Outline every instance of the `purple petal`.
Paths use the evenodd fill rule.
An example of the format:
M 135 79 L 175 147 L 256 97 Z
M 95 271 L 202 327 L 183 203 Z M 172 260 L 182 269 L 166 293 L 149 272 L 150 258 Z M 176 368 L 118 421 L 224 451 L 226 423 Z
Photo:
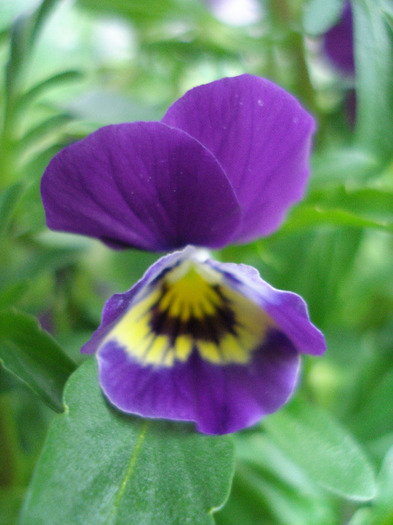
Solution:
M 88 352 L 97 350 L 101 387 L 112 404 L 123 411 L 147 417 L 194 421 L 201 432 L 216 434 L 232 432 L 253 424 L 262 417 L 279 409 L 287 400 L 295 388 L 299 369 L 299 352 L 320 354 L 324 349 L 323 335 L 310 323 L 304 302 L 297 295 L 275 290 L 262 280 L 254 269 L 248 266 L 216 262 L 200 258 L 198 251 L 188 248 L 159 260 L 130 291 L 111 298 L 105 307 L 102 324 L 84 350 Z
M 225 263 L 220 263 L 216 261 L 210 261 L 211 265 L 218 270 L 223 272 L 234 288 L 238 290 L 259 304 L 262 309 L 267 313 L 281 332 L 286 335 L 298 352 L 314 355 L 322 355 L 326 349 L 326 343 L 322 332 L 311 323 L 305 301 L 297 294 L 276 289 L 263 280 L 255 268 L 243 264 Z
M 181 251 L 172 253 L 162 257 L 147 269 L 144 275 L 131 289 L 124 293 L 115 294 L 106 302 L 104 307 L 100 327 L 94 333 L 92 337 L 81 349 L 81 353 L 92 354 L 96 351 L 99 345 L 114 325 L 126 312 L 139 292 L 152 282 L 156 277 L 170 267 L 176 264 L 179 259 L 194 251 L 193 247 L 188 247 Z
M 353 25 L 351 4 L 348 0 L 344 6 L 342 14 L 339 21 L 326 34 L 324 40 L 324 48 L 326 54 L 335 67 L 344 73 L 353 75 L 355 71 L 353 35 Z
M 225 174 L 213 155 L 194 139 L 182 131 L 157 122 L 144 123 L 140 122 L 105 127 L 60 152 L 50 163 L 43 177 L 41 189 L 48 225 L 52 229 L 82 234 L 98 238 L 114 247 L 135 247 L 153 251 L 170 250 L 192 244 L 217 248 L 226 245 L 240 221 L 240 211 L 237 199 Z
M 247 242 L 276 230 L 282 221 L 289 206 L 302 198 L 309 173 L 308 165 L 314 121 L 292 96 L 268 80 L 248 75 L 237 77 L 224 79 L 192 89 L 170 107 L 163 119 L 164 123 L 184 130 L 207 147 L 219 161 L 231 182 L 240 203 L 243 214 L 242 224 L 233 237 L 233 242 Z
M 253 360 L 246 366 L 232 365 L 218 366 L 205 361 L 195 352 L 186 363 L 178 363 L 172 368 L 158 368 L 151 366 L 143 366 L 136 361 L 131 360 L 125 351 L 114 343 L 107 344 L 98 353 L 99 370 L 101 387 L 111 403 L 122 411 L 150 418 L 160 418 L 195 422 L 200 432 L 211 434 L 223 434 L 233 432 L 254 424 L 263 416 L 274 412 L 286 402 L 296 385 L 300 359 L 287 340 L 281 336 L 273 334 L 270 339 L 255 355 Z

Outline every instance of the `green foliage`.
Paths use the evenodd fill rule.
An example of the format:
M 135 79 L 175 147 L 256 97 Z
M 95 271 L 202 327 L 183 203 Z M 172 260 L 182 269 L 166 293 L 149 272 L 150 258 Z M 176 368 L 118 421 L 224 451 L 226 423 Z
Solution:
M 354 2 L 355 34 L 355 53 L 357 74 L 356 81 L 357 112 L 356 125 L 356 141 L 364 150 L 368 149 L 378 154 L 382 161 L 390 161 L 393 144 L 393 125 L 391 117 L 393 110 L 393 92 L 392 88 L 393 68 L 393 33 L 386 16 L 382 13 L 383 0 L 359 0 Z
M 22 192 L 23 188 L 22 184 L 16 183 L 6 189 L 0 196 L 0 240 L 2 235 L 6 232 L 7 226 L 17 204 Z
M 21 517 L 21 524 L 53 523 L 90 524 L 174 524 L 192 523 L 213 524 L 212 512 L 223 505 L 229 491 L 233 467 L 233 447 L 228 437 L 209 437 L 198 434 L 189 426 L 156 421 L 147 421 L 117 413 L 106 403 L 98 386 L 95 360 L 89 360 L 72 377 L 65 391 L 66 413 L 55 420 L 49 431 L 47 441 L 34 476 Z
M 50 406 L 55 410 L 63 411 L 62 394 L 65 383 L 75 367 L 74 363 L 64 354 L 59 346 L 49 334 L 41 330 L 36 321 L 32 316 L 13 310 L 1 310 L 0 315 L 0 363 L 24 382 Z
M 276 414 L 266 419 L 265 428 L 282 450 L 314 480 L 322 486 L 348 499 L 361 500 L 371 500 L 375 495 L 376 491 L 375 480 L 372 468 L 361 448 L 346 430 L 336 421 L 320 409 L 299 400 L 297 403 L 292 403 Z
M 339 18 L 344 0 L 259 0 L 262 16 L 235 26 L 226 22 L 201 0 L 167 0 L 159 2 L 78 0 L 75 4 L 46 0 L 32 10 L 33 2 L 0 3 L 0 56 L 3 63 L 1 82 L 0 187 L 0 524 L 15 525 L 24 499 L 22 523 L 163 523 L 195 523 L 285 525 L 388 525 L 393 522 L 393 416 L 391 399 L 393 394 L 393 242 L 393 12 L 390 0 L 353 0 L 356 72 L 345 77 L 324 58 L 320 38 Z M 247 72 L 268 77 L 294 94 L 315 116 L 318 125 L 312 162 L 312 175 L 306 197 L 289 214 L 280 231 L 249 246 L 229 247 L 217 255 L 223 260 L 254 265 L 273 286 L 301 293 L 308 303 L 311 317 L 327 336 L 328 353 L 320 359 L 306 357 L 298 390 L 293 402 L 258 426 L 235 436 L 235 465 L 230 439 L 201 436 L 188 426 L 121 416 L 102 400 L 93 359 L 82 365 L 68 381 L 65 413 L 52 417 L 63 409 L 63 387 L 81 359 L 78 351 L 98 325 L 105 299 L 132 286 L 157 256 L 140 252 L 115 252 L 92 241 L 47 231 L 38 187 L 43 170 L 56 151 L 102 125 L 124 121 L 160 119 L 168 106 L 187 89 L 220 77 Z M 355 114 L 348 115 L 348 96 L 353 89 L 356 97 Z M 26 501 L 25 492 L 35 467 Z
M 230 499 L 224 509 L 218 513 L 216 520 L 219 525 L 228 525 L 240 523 L 264 523 L 282 525 L 311 525 L 317 523 L 323 525 L 337 523 L 335 516 L 335 508 L 332 497 L 324 491 L 308 476 L 306 472 L 288 457 L 268 434 L 256 433 L 237 436 L 236 443 L 237 458 L 238 462 Z

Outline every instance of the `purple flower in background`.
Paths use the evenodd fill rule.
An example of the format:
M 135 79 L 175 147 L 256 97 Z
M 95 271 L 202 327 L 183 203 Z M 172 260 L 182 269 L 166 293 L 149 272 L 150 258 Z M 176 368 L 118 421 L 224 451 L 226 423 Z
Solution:
M 355 71 L 353 37 L 353 24 L 351 2 L 345 2 L 341 16 L 337 23 L 324 35 L 324 49 L 327 56 L 335 67 L 340 71 L 349 75 L 353 75 Z
M 353 18 L 352 9 L 350 1 L 346 1 L 343 6 L 340 18 L 337 22 L 323 37 L 323 49 L 328 59 L 338 72 L 345 75 L 348 80 L 353 80 L 355 73 L 355 64 L 353 34 Z M 356 119 L 356 107 L 357 105 L 355 88 L 351 87 L 345 93 L 344 103 L 345 113 L 349 124 L 353 129 Z
M 195 422 L 199 431 L 214 434 L 233 432 L 253 424 L 265 415 L 274 412 L 286 402 L 296 386 L 300 353 L 319 355 L 326 349 L 323 334 L 311 324 L 304 301 L 295 294 L 274 289 L 252 267 L 213 261 L 201 247 L 220 248 L 232 243 L 244 243 L 269 234 L 278 228 L 290 206 L 302 197 L 309 173 L 308 164 L 314 121 L 293 97 L 269 81 L 254 76 L 244 75 L 218 81 L 192 89 L 170 107 L 161 122 L 139 122 L 105 127 L 60 152 L 49 164 L 42 181 L 42 195 L 49 228 L 92 236 L 115 248 L 134 247 L 150 251 L 179 250 L 158 260 L 128 292 L 114 295 L 105 305 L 101 325 L 81 351 L 97 355 L 101 388 L 111 403 L 123 411 L 143 416 Z

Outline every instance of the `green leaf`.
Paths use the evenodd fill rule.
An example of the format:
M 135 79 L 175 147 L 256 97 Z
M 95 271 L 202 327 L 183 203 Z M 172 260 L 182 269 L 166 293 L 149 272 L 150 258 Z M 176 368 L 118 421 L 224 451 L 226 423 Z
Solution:
M 320 151 L 316 151 L 312 159 L 312 167 L 313 177 L 310 181 L 312 188 L 324 188 L 329 184 L 335 184 L 339 183 L 346 184 L 352 180 L 357 182 L 379 176 L 381 172 L 377 156 L 369 151 L 347 146 L 340 148 L 324 148 Z
M 25 491 L 24 487 L 6 487 L 0 486 L 0 507 L 1 511 L 0 516 L 0 525 L 16 525 L 17 523 L 18 510 L 22 504 Z
M 0 196 L 0 238 L 5 233 L 10 219 L 18 203 L 24 188 L 22 184 L 18 183 L 7 188 Z
M 370 525 L 371 521 L 372 512 L 371 509 L 367 508 L 361 508 L 353 515 L 351 519 L 348 523 L 348 525 Z
M 27 105 L 29 104 L 47 90 L 56 86 L 62 85 L 66 82 L 70 82 L 80 80 L 82 79 L 82 72 L 74 70 L 66 71 L 52 76 L 36 84 L 27 91 L 20 96 L 18 100 L 16 110 L 20 111 L 25 110 Z
M 345 210 L 352 214 L 362 216 L 366 219 L 369 219 L 387 226 L 393 225 L 393 192 L 377 188 L 368 187 L 352 188 L 343 185 L 331 188 L 326 188 L 321 191 L 312 193 L 307 201 L 316 205 L 331 209 L 336 208 Z
M 59 0 L 43 0 L 40 6 L 32 16 L 33 22 L 29 41 L 29 45 L 33 46 L 46 20 L 50 14 L 51 10 L 55 7 Z
M 0 28 L 0 45 L 7 41 L 8 43 L 10 36 L 10 27 Z
M 383 12 L 384 0 L 357 0 L 353 2 L 354 18 L 355 40 L 356 86 L 357 99 L 355 136 L 358 146 L 365 150 L 370 150 L 378 154 L 382 162 L 388 160 L 392 157 L 393 141 L 393 91 L 392 87 L 393 71 L 393 33 Z
M 65 267 L 76 260 L 82 247 L 75 247 L 55 249 L 42 247 L 37 253 L 28 254 L 21 263 L 16 264 L 11 268 L 7 268 L 0 276 L 0 286 L 4 288 L 8 285 L 13 285 L 23 280 L 28 274 L 30 282 L 43 274 Z
M 255 480 L 255 473 L 248 468 L 241 465 L 237 467 L 233 482 L 231 494 L 229 500 L 225 506 L 216 514 L 215 519 L 217 525 L 237 525 L 241 524 L 248 525 L 254 524 L 273 525 L 281 525 L 271 514 L 268 505 L 268 499 L 270 495 L 267 491 L 261 489 L 260 479 Z
M 360 446 L 346 429 L 334 419 L 320 408 L 307 404 L 303 400 L 289 405 L 279 412 L 266 418 L 264 424 L 265 428 L 275 441 L 279 447 L 315 481 L 327 489 L 348 499 L 363 501 L 371 500 L 375 495 L 376 487 L 374 472 L 369 462 Z
M 191 0 L 162 0 L 159 2 L 141 2 L 138 0 L 129 0 L 125 3 L 124 0 L 101 0 L 99 3 L 94 0 L 78 0 L 78 4 L 83 7 L 98 12 L 108 13 L 113 16 L 115 14 L 128 18 L 133 22 L 137 22 L 141 26 L 147 24 L 169 20 L 185 19 L 191 20 L 197 16 L 205 13 L 203 6 L 198 6 L 199 3 Z
M 60 0 L 44 0 L 39 8 L 29 16 L 21 16 L 17 18 L 12 27 L 11 36 L 10 56 L 6 68 L 6 89 L 9 102 L 19 89 L 19 80 L 29 54 L 31 53 L 33 46 L 41 28 L 50 11 L 56 4 Z
M 0 314 L 0 363 L 8 370 L 24 382 L 53 409 L 60 412 L 63 410 L 62 397 L 62 392 L 66 381 L 75 368 L 75 364 L 62 350 L 51 336 L 40 328 L 35 318 L 27 314 L 11 310 L 2 310 Z
M 266 433 L 238 434 L 235 439 L 238 462 L 232 490 L 229 500 L 222 510 L 217 515 L 216 520 L 219 525 L 229 525 L 263 523 L 271 523 L 275 525 L 331 525 L 335 522 L 330 495 L 313 482 L 308 476 L 283 453 Z
M 230 438 L 209 436 L 195 433 L 190 425 L 143 419 L 119 413 L 105 401 L 99 387 L 95 359 L 90 359 L 80 367 L 67 384 L 65 395 L 66 412 L 55 419 L 49 431 L 47 441 L 33 477 L 19 525 L 32 525 L 44 523 L 59 525 L 66 523 L 77 525 L 124 524 L 153 525 L 214 524 L 212 513 L 224 503 L 229 490 L 233 469 L 233 447 Z
M 7 106 L 9 110 L 12 102 L 12 98 L 18 90 L 19 78 L 26 59 L 27 37 L 30 26 L 30 18 L 20 16 L 15 21 L 11 30 L 10 53 L 9 59 L 6 66 L 6 84 Z
M 384 13 L 388 20 L 392 28 L 393 28 L 393 5 L 391 2 L 391 0 L 384 0 L 383 3 L 383 9 Z
M 18 301 L 24 295 L 28 289 L 28 284 L 26 280 L 22 280 L 15 283 L 8 284 L 0 288 L 0 309 L 8 308 L 14 306 Z
M 344 0 L 309 0 L 304 7 L 303 16 L 303 27 L 305 32 L 311 36 L 317 36 L 323 34 L 335 24 L 339 18 L 343 8 L 343 4 Z
M 370 440 L 378 438 L 387 433 L 393 431 L 393 404 L 385 401 L 392 398 L 393 394 L 393 370 L 390 370 L 381 378 L 376 386 L 372 391 L 368 392 L 367 400 L 362 407 L 361 411 L 356 415 L 356 423 L 353 428 L 356 435 L 365 440 Z
M 370 228 L 389 232 L 393 232 L 393 225 L 389 224 L 385 224 L 360 217 L 346 210 L 338 209 L 318 209 L 312 206 L 302 205 L 291 213 L 290 220 L 280 231 L 280 235 L 285 233 L 327 225 L 346 226 L 357 228 Z
M 386 456 L 382 465 L 378 478 L 378 492 L 375 501 L 375 505 L 372 523 L 372 525 L 391 525 L 393 522 L 393 447 L 391 447 Z
M 290 219 L 281 231 L 291 231 L 329 224 L 348 226 L 359 228 L 370 228 L 393 233 L 393 193 L 375 188 L 359 188 L 349 189 L 342 185 L 311 193 L 305 202 L 296 207 L 290 215 Z
M 41 122 L 32 129 L 27 132 L 18 142 L 18 148 L 22 151 L 38 142 L 43 140 L 49 135 L 50 137 L 57 133 L 61 130 L 63 126 L 70 122 L 72 120 L 72 116 L 67 113 L 59 113 L 48 118 Z

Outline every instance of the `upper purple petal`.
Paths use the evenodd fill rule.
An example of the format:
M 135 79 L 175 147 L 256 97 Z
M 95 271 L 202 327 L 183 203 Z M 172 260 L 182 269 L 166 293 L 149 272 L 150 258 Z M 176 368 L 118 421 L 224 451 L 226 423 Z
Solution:
M 43 176 L 41 188 L 48 226 L 52 229 L 82 234 L 98 238 L 114 247 L 133 247 L 156 251 L 171 250 L 191 244 L 217 248 L 227 244 L 240 220 L 239 204 L 225 173 L 213 155 L 202 145 L 183 131 L 158 122 L 138 122 L 104 127 L 80 141 L 62 150 L 50 163 Z
M 243 75 L 238 77 L 226 78 L 192 89 L 170 107 L 163 119 L 166 124 L 182 129 L 198 140 L 211 151 L 223 167 L 234 189 L 242 209 L 242 224 L 234 234 L 233 242 L 247 242 L 270 233 L 276 229 L 282 221 L 289 206 L 302 198 L 309 173 L 309 159 L 314 122 L 312 118 L 291 95 L 268 80 L 249 75 Z

